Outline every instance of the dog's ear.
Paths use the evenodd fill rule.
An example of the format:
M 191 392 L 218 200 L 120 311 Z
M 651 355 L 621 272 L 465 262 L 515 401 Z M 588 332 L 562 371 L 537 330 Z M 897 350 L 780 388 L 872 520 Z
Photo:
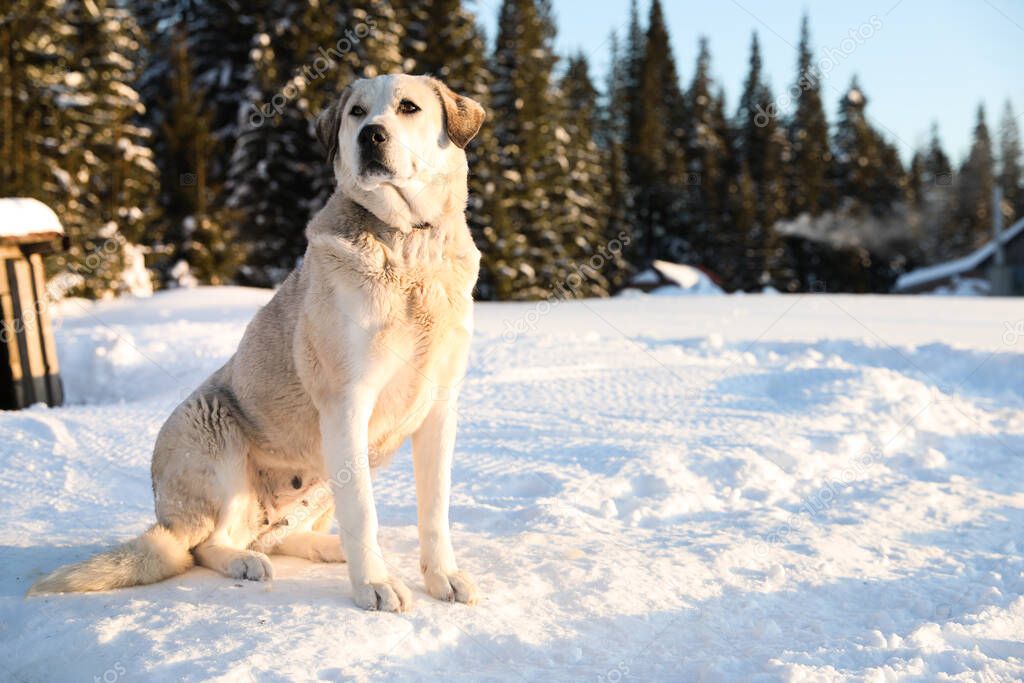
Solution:
M 318 139 L 325 150 L 329 164 L 333 167 L 338 151 L 338 136 L 341 118 L 347 101 L 351 91 L 351 85 L 343 91 L 340 98 L 334 102 L 317 117 L 316 124 L 316 131 Z
M 478 133 L 486 116 L 484 109 L 479 103 L 472 99 L 455 93 L 443 83 L 436 79 L 431 79 L 442 106 L 445 124 L 448 136 L 457 147 L 464 148 Z

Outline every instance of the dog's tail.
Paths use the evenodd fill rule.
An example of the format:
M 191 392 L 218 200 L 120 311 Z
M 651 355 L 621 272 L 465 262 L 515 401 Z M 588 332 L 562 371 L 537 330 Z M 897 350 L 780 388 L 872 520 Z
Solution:
M 98 591 L 154 583 L 185 572 L 194 562 L 187 539 L 180 538 L 164 525 L 156 524 L 142 535 L 110 551 L 102 553 L 80 563 L 64 566 L 36 582 L 29 590 L 28 594 Z

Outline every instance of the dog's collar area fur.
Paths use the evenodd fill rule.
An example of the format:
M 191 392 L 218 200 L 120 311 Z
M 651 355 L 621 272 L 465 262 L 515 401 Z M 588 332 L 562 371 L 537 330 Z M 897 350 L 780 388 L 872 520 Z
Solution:
M 404 234 L 410 230 L 404 230 L 398 226 L 392 225 L 382 220 L 367 207 L 352 198 L 347 198 L 351 203 L 363 211 L 366 215 L 385 227 L 389 229 L 398 231 L 400 234 Z M 420 221 L 411 226 L 412 230 L 431 230 L 434 226 L 433 222 L 424 221 Z
M 368 207 L 362 203 L 350 197 L 349 200 L 369 215 L 388 228 L 399 231 L 404 234 L 416 230 L 428 230 L 434 227 L 433 223 L 428 221 L 419 221 L 410 225 L 410 227 L 404 228 L 393 224 L 383 219 L 374 212 Z M 404 202 L 405 199 L 404 195 L 400 193 Z

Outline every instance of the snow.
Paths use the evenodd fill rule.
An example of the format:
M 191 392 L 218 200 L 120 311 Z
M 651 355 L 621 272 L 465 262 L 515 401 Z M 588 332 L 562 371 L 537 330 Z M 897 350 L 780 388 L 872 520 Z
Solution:
M 970 254 L 954 260 L 915 270 L 900 276 L 897 281 L 893 291 L 900 292 L 912 289 L 934 281 L 949 278 L 962 273 L 973 270 L 994 254 L 996 245 L 994 241 L 990 241 Z M 1001 240 L 1004 245 L 1024 232 L 1024 218 L 1009 228 L 1003 231 Z
M 199 281 L 191 271 L 189 263 L 183 259 L 176 262 L 170 272 L 170 278 L 173 286 L 185 288 L 194 288 L 199 285 Z
M 565 680 L 1017 680 L 1024 676 L 1024 492 L 1024 324 L 1019 304 L 1011 299 L 814 296 L 670 297 L 479 305 L 470 374 L 464 382 L 452 499 L 454 539 L 461 566 L 474 575 L 485 597 L 475 608 L 436 602 L 425 595 L 419 578 L 413 478 L 407 449 L 374 481 L 383 547 L 394 572 L 404 577 L 418 598 L 411 613 L 399 615 L 362 612 L 351 603 L 346 568 L 277 557 L 271 585 L 232 581 L 201 568 L 157 585 L 101 594 L 23 598 L 27 586 L 42 573 L 133 536 L 150 524 L 149 448 L 174 404 L 231 354 L 248 320 L 270 293 L 242 288 L 199 288 L 99 303 L 65 299 L 54 317 L 70 406 L 0 414 L 0 565 L 0 677 L 9 680 L 275 680 L 414 678 Z
M 953 276 L 949 284 L 939 286 L 926 294 L 945 296 L 985 296 L 989 294 L 991 286 L 988 280 L 977 278 L 963 278 L 959 276 Z
M 54 212 L 42 202 L 32 198 L 0 198 L 0 237 L 24 237 L 40 233 L 63 233 L 63 229 L 58 218 Z
M 145 298 L 153 295 L 153 285 L 150 271 L 146 268 L 145 259 L 146 248 L 129 243 L 125 243 L 123 247 L 124 266 L 120 276 L 123 292 L 136 297 Z

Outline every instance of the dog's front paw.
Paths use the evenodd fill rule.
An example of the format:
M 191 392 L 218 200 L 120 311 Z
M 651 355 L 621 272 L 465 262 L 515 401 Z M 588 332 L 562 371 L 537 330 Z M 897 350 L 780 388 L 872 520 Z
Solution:
M 232 578 L 256 581 L 267 581 L 273 579 L 273 567 L 268 557 L 263 552 L 245 551 L 228 564 L 226 574 Z
M 451 602 L 459 602 L 467 604 L 475 604 L 478 600 L 478 590 L 475 584 L 466 573 L 461 571 L 445 572 L 438 570 L 429 570 L 424 573 L 424 579 L 428 593 L 433 597 L 439 600 Z
M 353 598 L 356 604 L 364 609 L 394 612 L 405 612 L 412 606 L 412 594 L 400 579 L 393 577 L 388 577 L 385 581 L 354 584 L 353 589 Z

